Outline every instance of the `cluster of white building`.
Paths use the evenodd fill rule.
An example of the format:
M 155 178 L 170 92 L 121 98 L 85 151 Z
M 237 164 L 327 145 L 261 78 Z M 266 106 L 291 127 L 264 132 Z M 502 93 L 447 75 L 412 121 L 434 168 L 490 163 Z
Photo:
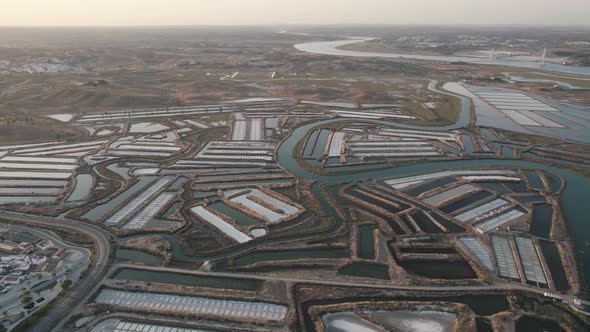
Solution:
M 0 244 L 0 249 L 4 254 L 0 255 L 0 284 L 5 285 L 12 285 L 19 284 L 30 278 L 31 273 L 42 272 L 46 270 L 50 259 L 56 259 L 60 260 L 65 252 L 63 248 L 56 251 L 52 241 L 41 241 L 35 244 L 36 245 L 26 242 L 15 242 L 7 240 L 3 240 Z M 53 266 L 56 267 L 59 265 L 54 262 Z

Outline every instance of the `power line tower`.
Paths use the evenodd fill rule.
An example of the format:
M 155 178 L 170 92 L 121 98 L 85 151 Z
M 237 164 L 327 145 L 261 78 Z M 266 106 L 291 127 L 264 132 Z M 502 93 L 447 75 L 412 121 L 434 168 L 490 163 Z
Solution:
M 539 66 L 541 67 L 545 64 L 545 60 L 547 48 L 544 48 L 544 50 L 541 59 L 540 57 Z
M 495 58 L 495 48 L 492 48 L 490 55 L 490 60 L 494 60 Z
M 9 238 L 11 242 L 14 242 L 14 233 L 13 235 L 11 224 L 8 224 L 8 232 Z

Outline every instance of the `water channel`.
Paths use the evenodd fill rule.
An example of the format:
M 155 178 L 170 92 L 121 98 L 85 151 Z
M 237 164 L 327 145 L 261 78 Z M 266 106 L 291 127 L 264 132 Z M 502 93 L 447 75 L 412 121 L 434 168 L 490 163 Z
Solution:
M 590 226 L 587 222 L 587 217 L 590 213 L 590 207 L 584 203 L 584 198 L 590 190 L 590 180 L 565 169 L 553 166 L 549 166 L 534 162 L 518 160 L 493 159 L 450 161 L 436 161 L 369 171 L 352 174 L 339 174 L 333 175 L 317 174 L 302 167 L 295 159 L 293 154 L 296 146 L 311 129 L 343 120 L 339 119 L 328 119 L 307 124 L 293 130 L 289 137 L 282 142 L 277 151 L 278 162 L 287 170 L 299 178 L 309 179 L 317 181 L 312 188 L 313 194 L 328 211 L 332 210 L 319 191 L 319 185 L 324 184 L 383 177 L 398 177 L 431 172 L 455 168 L 485 168 L 532 169 L 541 170 L 561 176 L 566 182 L 566 186 L 560 197 L 560 203 L 565 219 L 568 224 L 568 231 L 574 242 L 578 267 L 581 277 L 590 276 L 590 254 L 585 254 L 590 236 Z M 462 127 L 461 122 L 454 125 L 442 127 L 428 127 L 410 126 L 419 129 L 429 130 L 438 129 L 456 129 Z M 379 120 L 363 120 L 358 121 L 402 127 L 396 123 Z M 469 112 L 469 107 L 463 107 L 462 113 Z M 581 284 L 585 288 L 586 284 L 583 279 Z M 336 213 L 332 213 L 334 218 L 338 218 Z

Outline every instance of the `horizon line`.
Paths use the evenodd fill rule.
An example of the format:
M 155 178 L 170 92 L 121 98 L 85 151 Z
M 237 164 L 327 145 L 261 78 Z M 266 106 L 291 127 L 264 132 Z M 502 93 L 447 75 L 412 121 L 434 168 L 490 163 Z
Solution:
M 579 27 L 590 28 L 590 22 L 588 23 L 576 23 L 572 24 L 558 23 L 551 24 L 543 23 L 285 23 L 241 24 L 89 24 L 79 25 L 75 24 L 67 25 L 52 24 L 30 25 L 6 25 L 0 24 L 0 28 L 113 28 L 156 27 L 264 27 L 293 26 L 306 27 L 351 26 L 453 26 L 457 27 L 466 26 L 495 27 L 512 27 L 516 26 L 529 27 Z

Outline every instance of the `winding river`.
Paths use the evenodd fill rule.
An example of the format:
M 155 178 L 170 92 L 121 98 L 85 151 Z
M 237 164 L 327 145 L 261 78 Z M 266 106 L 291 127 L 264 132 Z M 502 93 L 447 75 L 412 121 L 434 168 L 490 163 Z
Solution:
M 294 45 L 295 48 L 301 51 L 315 54 L 339 56 L 362 57 L 401 58 L 432 61 L 449 62 L 463 62 L 472 64 L 491 65 L 496 65 L 535 69 L 540 69 L 550 71 L 586 75 L 590 75 L 590 67 L 571 66 L 551 63 L 546 63 L 540 68 L 538 61 L 533 61 L 529 59 L 490 59 L 461 56 L 428 55 L 410 54 L 392 53 L 370 52 L 345 50 L 338 48 L 348 45 L 370 40 L 374 38 L 353 38 L 344 40 L 311 42 Z

